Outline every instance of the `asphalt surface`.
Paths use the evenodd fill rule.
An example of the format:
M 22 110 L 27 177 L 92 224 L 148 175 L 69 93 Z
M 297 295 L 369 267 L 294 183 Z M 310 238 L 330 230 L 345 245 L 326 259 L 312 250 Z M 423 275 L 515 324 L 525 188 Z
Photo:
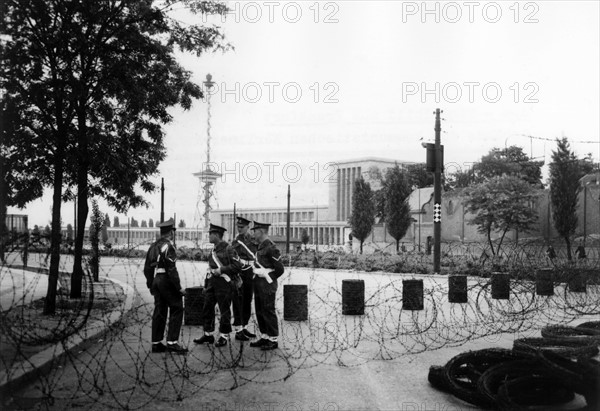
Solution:
M 106 277 L 123 285 L 129 303 L 100 331 L 71 346 L 61 344 L 67 353 L 55 362 L 56 350 L 48 351 L 46 361 L 52 365 L 45 375 L 14 390 L 5 404 L 8 409 L 100 409 L 291 410 L 463 410 L 476 408 L 430 386 L 426 379 L 430 365 L 442 365 L 455 355 L 468 350 L 495 347 L 511 348 L 514 338 L 525 336 L 539 336 L 539 328 L 547 323 L 569 321 L 575 323 L 597 318 L 580 314 L 567 315 L 550 304 L 532 300 L 515 292 L 510 302 L 493 302 L 481 296 L 486 285 L 479 280 L 469 279 L 469 304 L 458 307 L 446 303 L 443 294 L 447 279 L 443 276 L 423 276 L 302 269 L 288 269 L 280 281 L 278 304 L 281 334 L 279 350 L 264 352 L 234 340 L 225 348 L 195 345 L 192 340 L 202 334 L 202 326 L 183 325 L 181 342 L 191 350 L 187 356 L 150 353 L 150 332 L 152 300 L 141 271 L 143 261 L 102 258 L 101 271 Z M 283 284 L 306 284 L 309 288 L 309 320 L 304 322 L 283 321 Z M 365 316 L 344 316 L 340 314 L 340 282 L 345 279 L 364 279 L 367 298 Z M 421 311 L 407 311 L 398 309 L 399 285 L 403 279 L 424 279 L 425 309 Z M 199 286 L 202 282 L 207 263 L 178 262 L 183 287 Z M 563 296 L 557 291 L 561 303 L 572 297 Z

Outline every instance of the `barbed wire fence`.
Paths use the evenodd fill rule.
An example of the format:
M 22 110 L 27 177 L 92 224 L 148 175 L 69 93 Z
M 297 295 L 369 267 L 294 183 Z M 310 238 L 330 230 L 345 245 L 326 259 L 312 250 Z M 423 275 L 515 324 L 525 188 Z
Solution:
M 250 348 L 248 344 L 235 341 L 220 349 L 213 346 L 193 346 L 192 339 L 202 334 L 201 326 L 183 325 L 182 340 L 192 350 L 185 356 L 152 354 L 149 339 L 153 306 L 142 275 L 143 258 L 149 243 L 101 258 L 100 274 L 103 280 L 95 285 L 89 275 L 85 277 L 82 299 L 68 299 L 68 274 L 61 275 L 56 315 L 40 320 L 43 300 L 11 301 L 0 317 L 0 330 L 10 350 L 3 349 L 2 365 L 5 370 L 32 366 L 29 352 L 57 345 L 66 350 L 69 340 L 90 336 L 90 323 L 103 324 L 108 331 L 76 351 L 56 352 L 56 365 L 40 376 L 35 384 L 38 396 L 30 400 L 45 408 L 75 407 L 129 409 L 140 409 L 155 401 L 177 402 L 204 392 L 226 392 L 249 384 L 266 385 L 287 380 L 299 371 L 321 366 L 356 367 L 372 361 L 391 361 L 404 356 L 461 345 L 480 338 L 495 343 L 501 334 L 512 333 L 517 338 L 534 336 L 547 324 L 569 324 L 581 318 L 600 315 L 600 279 L 597 247 L 590 247 L 586 261 L 577 261 L 574 268 L 588 270 L 597 276 L 589 276 L 586 292 L 573 292 L 562 277 L 555 279 L 553 296 L 538 296 L 535 291 L 535 269 L 554 266 L 558 272 L 572 267 L 565 261 L 547 261 L 542 245 L 524 243 L 504 246 L 501 259 L 481 258 L 486 251 L 485 244 L 444 243 L 442 267 L 453 274 L 469 274 L 467 303 L 448 302 L 448 277 L 435 275 L 420 275 L 430 271 L 430 256 L 413 250 L 396 255 L 394 246 L 386 246 L 369 255 L 360 256 L 331 251 L 319 254 L 304 252 L 291 256 L 286 262 L 286 273 L 281 277 L 276 303 L 280 325 L 280 349 L 266 352 Z M 306 321 L 285 321 L 283 315 L 284 285 L 307 284 L 308 317 Z M 344 315 L 341 282 L 346 279 L 364 280 L 364 315 Z M 179 260 L 178 267 L 187 287 L 202 285 L 206 268 L 203 250 L 190 250 L 193 261 Z M 405 279 L 423 279 L 423 307 L 419 310 L 405 309 L 403 295 Z M 511 278 L 509 299 L 493 299 L 490 273 L 497 270 L 508 272 Z M 128 309 L 121 303 L 122 291 L 107 279 L 119 279 L 133 287 L 135 298 Z M 10 252 L 6 263 L 0 269 L 1 284 L 15 283 L 20 270 L 10 269 Z M 30 253 L 31 266 L 45 267 L 45 254 Z M 39 276 L 25 288 L 24 296 L 38 286 Z M 61 259 L 61 272 L 71 272 L 68 259 Z M 116 312 L 120 312 L 121 320 L 114 324 L 108 320 Z M 12 263 L 17 265 L 19 257 L 15 256 Z

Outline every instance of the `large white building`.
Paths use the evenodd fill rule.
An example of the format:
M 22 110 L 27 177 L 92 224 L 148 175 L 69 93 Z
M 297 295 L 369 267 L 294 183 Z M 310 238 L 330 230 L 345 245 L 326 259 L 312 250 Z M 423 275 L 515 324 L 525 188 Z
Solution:
M 330 245 L 343 245 L 348 241 L 351 230 L 348 222 L 351 212 L 352 198 L 355 181 L 361 176 L 369 183 L 374 190 L 379 189 L 378 173 L 385 173 L 385 170 L 397 164 L 402 167 L 412 162 L 371 157 L 337 162 L 333 163 L 336 168 L 333 172 L 329 186 L 328 204 L 324 206 L 298 206 L 290 208 L 290 237 L 299 239 L 305 229 L 309 237 L 309 244 Z M 248 219 L 272 224 L 270 233 L 275 236 L 287 236 L 287 207 L 274 207 L 272 208 L 247 208 L 237 209 L 235 214 Z M 234 232 L 234 209 L 229 209 L 211 210 L 210 219 L 213 223 L 227 228 L 229 234 Z

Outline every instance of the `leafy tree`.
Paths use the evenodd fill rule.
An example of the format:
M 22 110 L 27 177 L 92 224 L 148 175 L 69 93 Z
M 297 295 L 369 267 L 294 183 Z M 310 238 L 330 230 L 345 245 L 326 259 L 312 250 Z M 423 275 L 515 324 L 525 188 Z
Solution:
M 185 223 L 183 219 L 181 219 L 178 225 L 179 228 L 185 228 L 186 224 L 185 226 Z
M 152 218 L 150 218 L 148 223 L 148 227 L 153 228 L 154 226 L 154 222 Z
M 113 226 L 117 228 L 120 227 L 120 224 L 118 216 L 115 216 L 113 220 Z
M 104 225 L 107 227 L 111 227 L 111 224 L 110 219 L 108 214 L 106 212 L 104 220 Z
M 405 165 L 405 169 L 407 174 L 408 186 L 411 187 L 421 188 L 433 186 L 434 183 L 433 178 L 433 173 L 427 172 L 425 163 L 416 163 L 414 164 L 409 164 Z
M 352 229 L 352 235 L 360 241 L 360 252 L 362 255 L 363 249 L 363 244 L 365 240 L 370 233 L 375 222 L 375 208 L 373 202 L 373 193 L 370 184 L 366 182 L 361 175 L 354 183 L 354 186 L 352 198 L 352 212 L 349 219 L 349 223 Z
M 141 222 L 141 226 L 142 228 L 146 228 L 147 226 L 146 220 L 142 220 Z
M 41 195 L 41 186 L 49 185 L 53 187 L 52 227 L 48 237 L 51 241 L 48 292 L 45 299 L 44 314 L 54 314 L 55 308 L 56 288 L 58 281 L 61 235 L 60 216 L 66 157 L 69 147 L 69 133 L 72 129 L 73 111 L 69 103 L 70 72 L 76 52 L 61 34 L 63 24 L 70 16 L 63 19 L 51 18 L 56 8 L 67 9 L 64 1 L 60 4 L 48 1 L 13 1 L 0 2 L 0 13 L 3 17 L 0 23 L 0 31 L 3 35 L 0 44 L 0 85 L 3 116 L 8 122 L 5 126 L 2 144 L 2 173 L 2 200 L 5 204 L 14 200 L 10 196 L 15 186 L 6 177 L 6 170 L 14 170 L 17 176 L 27 175 L 36 181 L 27 189 L 13 191 L 25 193 L 30 197 L 26 202 Z M 12 157 L 10 153 L 22 153 Z M 19 184 L 24 181 L 18 176 Z
M 553 224 L 559 234 L 565 241 L 567 248 L 567 254 L 568 260 L 572 260 L 571 245 L 571 238 L 574 234 L 578 224 L 577 212 L 578 202 L 578 195 L 582 188 L 579 181 L 583 176 L 592 170 L 593 164 L 585 159 L 578 159 L 575 154 L 571 149 L 567 138 L 557 139 L 557 150 L 552 152 L 549 177 Z
M 200 87 L 190 81 L 191 75 L 175 61 L 175 46 L 198 55 L 207 50 L 224 49 L 219 28 L 183 24 L 168 15 L 174 0 L 154 7 L 152 0 L 99 0 L 92 2 L 77 0 L 10 0 L 1 3 L 3 39 L 1 43 L 2 69 L 0 77 L 3 103 L 14 108 L 16 129 L 29 131 L 32 137 L 26 154 L 32 159 L 23 166 L 34 175 L 39 174 L 41 184 L 53 186 L 52 247 L 48 291 L 44 313 L 54 313 L 59 260 L 61 200 L 73 198 L 73 187 L 77 186 L 78 204 L 78 230 L 70 296 L 77 297 L 81 295 L 83 232 L 87 218 L 89 197 L 100 196 L 119 212 L 145 204 L 144 198 L 133 189 L 139 186 L 146 193 L 156 188 L 149 178 L 157 172 L 158 165 L 165 155 L 162 126 L 172 120 L 167 108 L 176 105 L 189 109 L 192 99 L 203 97 Z M 226 12 L 227 7 L 219 2 L 183 0 L 183 4 L 195 13 L 213 14 Z M 12 138 L 11 147 L 18 147 L 18 138 Z
M 473 169 L 467 169 L 465 170 L 458 170 L 455 172 L 448 175 L 446 179 L 446 183 L 444 186 L 444 190 L 449 191 L 469 187 L 475 180 L 475 174 Z
M 396 252 L 399 252 L 399 243 L 406 233 L 411 223 L 410 208 L 408 201 L 411 190 L 406 173 L 401 170 L 397 164 L 396 166 L 387 170 L 384 183 L 385 203 L 385 220 L 387 230 L 396 241 Z
M 131 228 L 135 228 L 139 227 L 139 223 L 138 222 L 135 218 L 131 217 L 130 224 L 130 226 Z
M 521 147 L 515 146 L 511 146 L 503 149 L 494 148 L 486 155 L 482 157 L 480 162 L 475 164 L 474 169 L 476 175 L 480 181 L 489 179 L 497 176 L 508 175 L 517 176 L 533 186 L 542 188 L 541 177 L 541 168 L 543 161 L 534 161 L 527 156 Z
M 532 205 L 538 194 L 527 182 L 516 176 L 505 175 L 493 177 L 486 181 L 465 190 L 466 198 L 465 205 L 467 210 L 476 216 L 467 223 L 478 226 L 478 232 L 486 235 L 493 255 L 499 254 L 501 246 L 507 232 L 513 229 L 526 232 L 532 228 L 537 219 L 537 212 Z M 501 232 L 501 237 L 495 251 L 491 238 L 491 232 Z

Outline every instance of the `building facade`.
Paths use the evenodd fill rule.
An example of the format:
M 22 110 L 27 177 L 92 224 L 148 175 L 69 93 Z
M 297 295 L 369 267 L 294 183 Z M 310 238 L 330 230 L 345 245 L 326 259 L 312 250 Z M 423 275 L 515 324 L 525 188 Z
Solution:
M 329 189 L 328 204 L 321 206 L 298 206 L 290 209 L 290 237 L 300 239 L 305 229 L 309 237 L 309 245 L 342 246 L 349 242 L 351 229 L 348 223 L 351 211 L 354 183 L 361 175 L 375 191 L 380 188 L 381 177 L 387 169 L 398 164 L 402 169 L 405 165 L 414 163 L 404 161 L 370 157 L 369 158 L 341 161 L 331 163 L 335 168 L 328 179 Z M 252 220 L 271 223 L 271 235 L 285 237 L 287 233 L 287 207 L 277 208 L 248 208 L 236 210 L 236 215 Z M 230 233 L 234 232 L 234 216 L 233 209 L 212 210 L 210 220 L 214 223 L 227 228 Z

